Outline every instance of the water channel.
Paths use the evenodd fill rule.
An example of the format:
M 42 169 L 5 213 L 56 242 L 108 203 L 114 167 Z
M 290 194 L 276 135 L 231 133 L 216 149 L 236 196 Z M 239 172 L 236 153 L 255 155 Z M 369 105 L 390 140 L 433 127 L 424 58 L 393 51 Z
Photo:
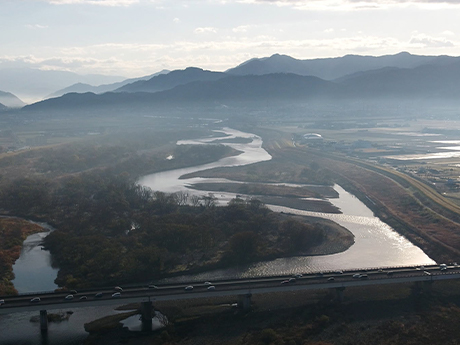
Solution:
M 375 267 L 428 264 L 435 263 L 423 251 L 398 234 L 389 226 L 373 215 L 372 211 L 355 197 L 336 184 L 335 188 L 340 196 L 329 201 L 341 209 L 342 214 L 332 214 L 311 212 L 278 206 L 268 206 L 275 211 L 307 215 L 331 219 L 351 231 L 355 237 L 355 244 L 344 252 L 332 255 L 284 258 L 231 269 L 217 270 L 197 275 L 177 277 L 173 280 L 210 280 L 214 279 L 299 273 L 314 271 Z M 76 308 L 69 320 L 57 324 L 51 323 L 49 327 L 48 338 L 44 340 L 40 335 L 39 324 L 29 322 L 30 317 L 36 314 L 29 312 L 6 315 L 0 315 L 0 344 L 50 344 L 64 344 L 68 345 L 81 344 L 87 335 L 83 328 L 84 323 L 115 313 L 112 307 L 92 308 Z M 204 195 L 206 192 L 187 189 L 188 185 L 199 182 L 218 182 L 227 180 L 198 178 L 179 179 L 185 174 L 217 167 L 245 165 L 270 160 L 271 156 L 262 148 L 262 139 L 255 135 L 226 128 L 221 131 L 226 135 L 223 139 L 240 137 L 253 139 L 249 144 L 223 143 L 243 152 L 237 156 L 223 158 L 216 162 L 199 166 L 148 175 L 138 180 L 139 184 L 150 187 L 155 190 L 169 193 L 186 190 L 190 194 Z M 40 291 L 49 291 L 55 288 L 54 280 L 57 272 L 51 267 L 49 253 L 41 249 L 40 241 L 47 232 L 29 236 L 25 242 L 21 255 L 14 265 L 15 285 L 19 292 Z M 181 141 L 177 144 L 208 144 L 217 138 L 206 138 L 199 140 Z M 219 203 L 224 204 L 237 195 L 218 192 Z

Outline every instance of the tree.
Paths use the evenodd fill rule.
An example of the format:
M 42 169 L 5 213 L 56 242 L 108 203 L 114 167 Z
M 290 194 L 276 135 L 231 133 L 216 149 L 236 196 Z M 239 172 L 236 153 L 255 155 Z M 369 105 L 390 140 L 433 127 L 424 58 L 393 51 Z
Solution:
M 229 243 L 229 254 L 231 258 L 238 263 L 242 263 L 251 261 L 258 255 L 259 239 L 258 235 L 250 231 L 246 231 L 237 233 L 230 238 Z

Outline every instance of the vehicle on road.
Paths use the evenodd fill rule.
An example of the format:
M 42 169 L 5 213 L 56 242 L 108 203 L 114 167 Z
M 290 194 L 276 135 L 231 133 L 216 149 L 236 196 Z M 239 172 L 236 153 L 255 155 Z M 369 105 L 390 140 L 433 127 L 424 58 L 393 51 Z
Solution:
M 355 274 L 353 274 L 352 278 L 356 279 L 360 279 L 361 278 L 361 274 L 357 273 Z
M 336 279 L 334 277 L 330 277 L 326 280 L 330 281 L 334 281 Z
M 121 297 L 121 293 L 120 292 L 117 292 L 113 293 L 111 297 L 113 298 L 117 298 Z
M 208 286 L 207 289 L 209 291 L 214 291 L 215 290 L 215 286 L 211 285 L 212 286 Z
M 40 297 L 35 297 L 31 299 L 30 302 L 33 303 L 37 303 L 41 301 Z
M 5 303 L 4 299 L 0 299 L 0 306 L 4 304 L 5 304 Z
M 212 283 L 208 281 L 204 282 L 204 285 L 212 285 Z
M 72 300 L 74 297 L 74 295 L 70 294 L 64 297 L 66 298 L 63 299 L 68 300 Z
M 115 285 L 114 290 L 118 292 L 122 292 L 123 290 L 121 287 L 117 286 L 116 287 Z
M 103 295 L 103 293 L 101 292 L 99 292 L 95 294 L 95 298 L 101 298 Z
M 185 289 L 186 291 L 190 291 L 193 290 L 193 286 L 189 285 L 190 286 L 186 286 Z
M 289 284 L 289 280 L 283 280 L 282 282 L 281 280 L 281 285 L 288 284 Z
M 149 285 L 148 288 L 151 289 L 158 289 L 158 286 L 154 285 Z
M 78 299 L 81 300 L 87 300 L 87 296 L 82 296 Z

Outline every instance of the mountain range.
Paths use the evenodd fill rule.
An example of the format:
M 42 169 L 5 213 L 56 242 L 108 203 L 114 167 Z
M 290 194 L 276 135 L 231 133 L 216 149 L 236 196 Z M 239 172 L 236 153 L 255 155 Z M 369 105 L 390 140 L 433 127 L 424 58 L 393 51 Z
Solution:
M 59 97 L 67 93 L 82 93 L 91 92 L 97 94 L 113 91 L 119 89 L 128 84 L 132 84 L 141 81 L 148 80 L 152 78 L 160 75 L 169 73 L 169 70 L 162 70 L 162 71 L 146 76 L 135 78 L 126 79 L 122 81 L 114 83 L 95 86 L 89 84 L 83 83 L 77 83 L 65 88 L 59 90 L 49 95 L 46 98 Z
M 184 102 L 223 102 L 293 100 L 311 100 L 324 99 L 332 101 L 343 99 L 355 100 L 370 99 L 409 99 L 413 100 L 438 99 L 456 100 L 459 96 L 460 84 L 460 58 L 444 56 L 419 56 L 405 53 L 376 57 L 347 55 L 341 58 L 302 60 L 294 59 L 288 56 L 276 54 L 268 58 L 253 59 L 225 72 L 214 72 L 192 67 L 182 70 L 178 70 L 125 84 L 111 92 L 98 95 L 91 93 L 78 94 L 70 93 L 60 97 L 39 102 L 23 108 L 27 111 L 60 109 L 88 110 L 96 108 L 105 109 L 148 109 L 155 105 L 164 105 L 177 106 Z
M 419 56 L 404 52 L 393 55 L 388 55 L 376 57 L 372 56 L 346 55 L 342 57 L 300 60 L 285 55 L 275 54 L 270 57 L 258 59 L 252 59 L 226 71 L 227 74 L 238 75 L 280 73 L 294 73 L 294 74 L 314 76 L 327 80 L 334 80 L 351 74 L 389 67 L 402 68 L 415 68 L 424 65 L 445 65 L 456 61 L 460 61 L 460 57 L 440 56 Z

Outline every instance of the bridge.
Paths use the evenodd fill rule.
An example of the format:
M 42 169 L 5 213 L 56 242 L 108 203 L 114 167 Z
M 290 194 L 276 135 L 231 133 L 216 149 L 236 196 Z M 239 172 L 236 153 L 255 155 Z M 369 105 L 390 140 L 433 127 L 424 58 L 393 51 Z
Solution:
M 140 303 L 142 318 L 145 330 L 151 329 L 152 303 L 159 301 L 164 301 L 229 296 L 239 296 L 239 305 L 243 308 L 249 308 L 252 295 L 265 293 L 310 290 L 327 289 L 335 289 L 340 300 L 342 299 L 343 291 L 348 287 L 418 282 L 430 283 L 441 280 L 460 279 L 460 265 L 436 265 L 416 267 L 402 267 L 394 268 L 341 271 L 334 272 L 314 273 L 289 277 L 283 276 L 230 280 L 210 282 L 172 284 L 140 286 L 132 286 L 116 293 L 117 289 L 109 288 L 80 291 L 69 298 L 70 292 L 49 292 L 0 297 L 3 302 L 0 306 L 0 314 L 39 310 L 41 315 L 41 328 L 45 333 L 47 329 L 47 309 L 77 308 L 91 306 L 136 303 Z

